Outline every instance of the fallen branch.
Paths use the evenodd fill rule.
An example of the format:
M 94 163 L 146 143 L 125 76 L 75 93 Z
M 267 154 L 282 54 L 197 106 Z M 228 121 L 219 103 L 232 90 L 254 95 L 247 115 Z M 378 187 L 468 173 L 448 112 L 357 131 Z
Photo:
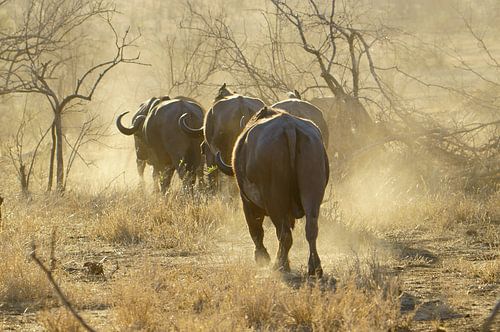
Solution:
M 34 243 L 32 243 L 32 251 L 30 256 L 33 260 L 42 270 L 46 275 L 49 281 L 52 285 L 62 303 L 85 329 L 90 332 L 95 332 L 95 330 L 86 323 L 83 319 L 76 311 L 65 295 L 63 293 L 59 286 L 53 278 L 52 271 L 47 268 L 40 260 L 36 255 L 36 247 Z M 51 256 L 51 262 L 55 260 Z
M 496 316 L 500 310 L 500 301 L 498 301 L 493 309 L 491 314 L 487 317 L 481 328 L 481 331 L 484 332 L 492 331 L 490 328 Z

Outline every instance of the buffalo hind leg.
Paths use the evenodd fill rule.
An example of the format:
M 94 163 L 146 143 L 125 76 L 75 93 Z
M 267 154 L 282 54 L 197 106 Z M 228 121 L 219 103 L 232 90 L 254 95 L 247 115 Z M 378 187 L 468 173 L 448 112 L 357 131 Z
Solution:
M 290 266 L 288 256 L 289 251 L 293 243 L 291 228 L 291 222 L 294 220 L 289 220 L 285 218 L 281 218 L 277 220 L 279 222 L 273 222 L 276 228 L 276 234 L 278 238 L 279 242 L 279 247 L 277 255 L 277 260 L 275 263 L 274 268 L 280 271 L 285 272 L 290 272 Z
M 144 190 L 144 172 L 146 165 L 146 161 L 144 160 L 136 159 L 136 163 L 138 174 L 140 178 L 140 185 L 139 183 L 140 190 Z
M 181 179 L 184 192 L 190 194 L 188 195 L 193 195 L 194 191 L 194 186 L 196 182 L 196 170 L 193 169 L 190 162 L 188 158 L 180 160 L 176 165 L 176 169 L 180 179 Z
M 209 194 L 215 194 L 218 189 L 218 170 L 216 166 L 215 158 L 213 154 L 208 146 L 208 144 L 204 141 L 201 145 L 201 150 L 204 157 L 207 170 L 207 181 L 208 181 L 206 189 Z
M 183 189 L 188 195 L 194 195 L 194 188 L 196 181 L 196 173 L 191 171 L 186 171 L 181 178 L 182 179 Z
M 211 194 L 215 194 L 219 189 L 219 183 L 218 178 L 219 174 L 219 170 L 215 168 L 215 166 L 211 165 L 213 166 L 209 166 L 208 171 L 208 177 L 207 175 L 208 181 L 208 192 Z
M 161 173 L 158 169 L 157 167 L 153 167 L 152 178 L 153 176 L 153 189 L 154 193 L 158 193 L 159 192 L 159 188 L 161 181 L 160 182 L 161 177 Z
M 196 177 L 198 180 L 197 187 L 199 191 L 203 191 L 206 187 L 207 189 L 207 184 L 204 177 L 204 172 L 203 165 L 202 165 L 196 169 Z
M 175 169 L 170 167 L 166 167 L 162 172 L 160 172 L 159 176 L 161 191 L 161 192 L 164 196 L 166 192 L 170 185 Z
M 143 177 L 146 164 L 146 161 L 144 160 L 136 159 L 137 168 L 138 174 L 141 179 L 142 182 L 144 179 Z
M 264 266 L 270 263 L 270 257 L 263 243 L 264 233 L 263 226 L 264 214 L 256 207 L 251 203 L 247 202 L 243 198 L 243 208 L 250 234 L 255 245 L 255 262 L 260 266 Z
M 306 238 L 309 244 L 309 248 L 308 273 L 310 275 L 315 275 L 319 278 L 321 278 L 323 274 L 321 263 L 318 253 L 317 254 L 316 242 L 318 234 L 318 214 L 306 214 Z

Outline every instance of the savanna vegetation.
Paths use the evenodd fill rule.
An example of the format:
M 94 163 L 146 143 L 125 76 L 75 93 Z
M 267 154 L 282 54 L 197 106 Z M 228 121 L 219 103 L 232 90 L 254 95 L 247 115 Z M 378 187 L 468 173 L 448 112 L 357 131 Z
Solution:
M 498 17 L 500 6 L 496 1 L 447 0 L 414 2 L 391 0 L 272 1 L 42 0 L 0 0 L 0 329 L 10 331 L 82 331 L 86 329 L 70 309 L 91 329 L 102 331 L 231 330 L 360 331 L 496 331 L 500 326 L 500 317 L 487 320 L 500 296 L 500 133 Z M 154 96 L 186 96 L 196 99 L 208 110 L 222 83 L 237 92 L 262 99 L 268 106 L 284 98 L 293 90 L 322 109 L 330 131 L 328 150 L 331 175 L 319 220 L 318 250 L 325 275 L 320 279 L 307 277 L 307 243 L 302 219 L 296 222 L 290 258 L 292 272 L 283 273 L 257 266 L 234 179 L 220 175 L 218 192 L 210 194 L 199 185 L 193 195 L 185 192 L 177 175 L 165 196 L 155 192 L 148 165 L 143 182 L 137 174 L 133 139 L 120 134 L 113 123 L 119 113 L 137 110 L 141 103 Z M 265 220 L 265 244 L 272 257 L 278 248 L 273 225 Z M 63 299 L 55 292 L 50 277 L 63 293 Z

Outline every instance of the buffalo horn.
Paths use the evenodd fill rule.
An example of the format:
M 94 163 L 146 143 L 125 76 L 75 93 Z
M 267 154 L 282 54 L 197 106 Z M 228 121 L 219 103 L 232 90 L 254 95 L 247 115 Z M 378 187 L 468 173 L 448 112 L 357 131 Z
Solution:
M 225 174 L 229 176 L 234 176 L 234 172 L 232 167 L 224 162 L 222 159 L 220 151 L 218 151 L 216 155 L 216 163 L 219 169 Z
M 138 116 L 133 122 L 133 123 L 132 127 L 128 128 L 124 126 L 121 122 L 122 117 L 128 113 L 130 112 L 124 112 L 118 116 L 116 121 L 116 125 L 119 131 L 123 134 L 129 136 L 129 135 L 133 135 L 139 128 L 142 124 L 145 118 L 145 116 Z
M 188 113 L 184 113 L 179 117 L 178 124 L 181 129 L 187 134 L 190 136 L 195 137 L 202 137 L 203 135 L 203 126 L 200 128 L 192 128 L 188 126 L 186 122 L 186 118 L 188 115 Z

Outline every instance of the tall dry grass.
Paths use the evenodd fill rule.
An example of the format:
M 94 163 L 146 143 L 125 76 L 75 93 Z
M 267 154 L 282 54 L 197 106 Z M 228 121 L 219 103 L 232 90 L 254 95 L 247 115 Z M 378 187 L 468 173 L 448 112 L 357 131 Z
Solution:
M 357 275 L 343 281 L 333 288 L 331 284 L 304 280 L 287 281 L 279 274 L 257 269 L 251 266 L 234 263 L 216 268 L 209 268 L 202 266 L 184 265 L 171 270 L 150 266 L 114 284 L 114 305 L 113 309 L 115 321 L 121 330 L 138 330 L 158 331 L 175 329 L 184 331 L 201 330 L 271 330 L 330 331 L 334 330 L 385 331 L 406 324 L 399 313 L 399 305 L 396 281 L 387 277 L 384 287 L 369 287 L 360 285 L 356 279 L 368 279 L 369 275 Z
M 81 332 L 85 331 L 85 330 L 72 314 L 68 310 L 64 308 L 58 308 L 51 310 L 44 310 L 39 313 L 37 319 L 45 331 L 50 332 Z
M 50 305 L 54 300 L 50 286 L 44 274 L 35 267 L 30 261 L 23 243 L 18 243 L 19 239 L 14 239 L 11 237 L 0 236 L 0 271 L 0 306 L 22 311 L 26 309 L 32 310 L 46 305 Z
M 43 258 L 47 261 L 50 236 L 53 228 L 52 223 L 41 210 L 41 205 L 34 205 L 21 200 L 8 203 L 9 212 L 0 223 L 0 307 L 5 307 L 17 310 L 31 310 L 55 303 L 49 283 L 44 274 L 30 260 L 29 255 L 32 241 L 44 245 L 45 249 L 42 253 Z
M 118 192 L 113 199 L 106 199 L 94 221 L 93 234 L 105 241 L 119 245 L 129 245 L 142 244 L 162 249 L 174 249 L 180 252 L 200 252 L 210 248 L 222 225 L 231 223 L 236 207 L 230 205 L 219 198 L 215 197 L 209 198 L 200 196 L 195 198 L 184 195 L 179 191 L 173 191 L 167 197 L 145 195 L 136 193 L 120 195 Z

